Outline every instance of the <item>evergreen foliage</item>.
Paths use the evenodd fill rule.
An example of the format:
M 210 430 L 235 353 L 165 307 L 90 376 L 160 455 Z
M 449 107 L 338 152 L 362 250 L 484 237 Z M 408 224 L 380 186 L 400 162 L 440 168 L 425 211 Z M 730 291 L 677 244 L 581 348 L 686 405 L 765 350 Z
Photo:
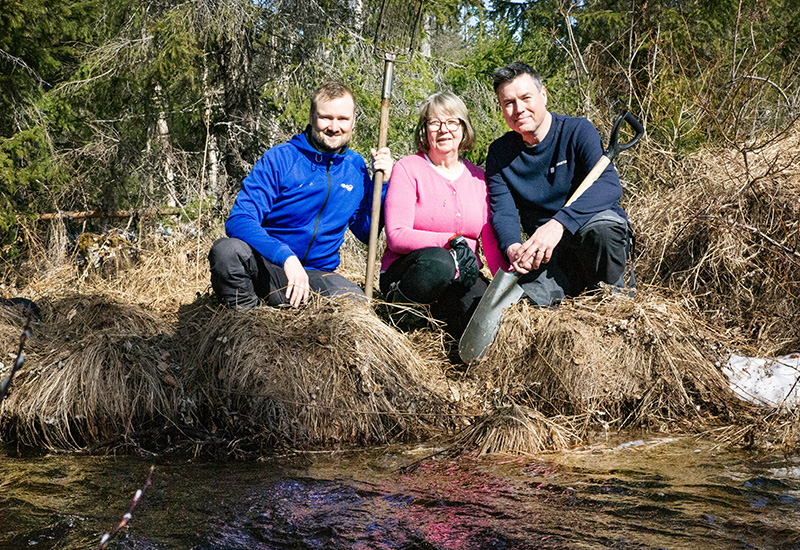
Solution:
M 268 147 L 285 140 L 307 124 L 309 91 L 326 78 L 340 78 L 353 88 L 358 104 L 358 121 L 353 147 L 366 156 L 377 140 L 383 62 L 372 41 L 380 4 L 378 0 L 225 0 L 218 2 L 162 0 L 0 0 L 0 241 L 9 242 L 19 215 L 71 209 L 92 210 L 192 204 L 210 197 L 220 215 L 226 213 L 244 175 Z M 541 73 L 550 92 L 551 110 L 590 117 L 602 130 L 624 107 L 635 111 L 646 124 L 648 139 L 676 156 L 708 144 L 753 148 L 795 120 L 799 111 L 800 5 L 794 0 L 704 0 L 661 2 L 541 0 L 516 1 L 430 0 L 423 18 L 418 53 L 396 67 L 388 141 L 396 157 L 413 152 L 411 135 L 419 102 L 435 90 L 450 89 L 465 99 L 479 138 L 468 159 L 482 164 L 489 143 L 506 131 L 491 89 L 492 69 L 516 59 L 530 63 Z

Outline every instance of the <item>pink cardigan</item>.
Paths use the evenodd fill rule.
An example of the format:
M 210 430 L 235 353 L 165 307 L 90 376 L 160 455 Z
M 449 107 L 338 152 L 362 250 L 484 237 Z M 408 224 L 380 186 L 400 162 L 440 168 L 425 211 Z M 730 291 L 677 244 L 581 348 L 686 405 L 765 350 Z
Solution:
M 477 254 L 477 244 L 480 237 L 489 269 L 493 273 L 507 264 L 499 250 L 495 233 L 489 221 L 489 202 L 483 169 L 467 161 L 463 161 L 465 168 L 458 178 L 451 182 L 434 169 L 423 154 L 415 154 L 402 159 L 394 165 L 384 205 L 387 246 L 381 262 L 381 270 L 385 270 L 401 255 L 426 247 L 445 247 L 453 234 L 462 233 Z

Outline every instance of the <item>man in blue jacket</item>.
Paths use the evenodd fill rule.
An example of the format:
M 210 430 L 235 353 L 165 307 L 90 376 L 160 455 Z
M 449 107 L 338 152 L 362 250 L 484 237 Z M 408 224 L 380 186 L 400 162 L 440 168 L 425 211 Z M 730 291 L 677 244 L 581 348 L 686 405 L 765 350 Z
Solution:
M 514 270 L 521 274 L 519 282 L 530 301 L 537 305 L 547 306 L 590 289 L 598 288 L 600 281 L 622 287 L 630 232 L 626 215 L 619 205 L 622 189 L 614 165 L 609 165 L 594 184 L 568 208 L 565 203 L 604 153 L 598 132 L 588 119 L 554 114 L 547 110 L 547 93 L 538 74 L 529 66 L 518 61 L 495 70 L 494 87 L 505 121 L 511 130 L 490 145 L 485 167 L 491 207 L 491 220 L 501 248 Z M 530 237 L 523 241 L 522 230 Z
M 326 82 L 312 94 L 309 125 L 303 133 L 266 151 L 245 179 L 225 226 L 228 237 L 216 240 L 209 254 L 212 288 L 222 303 L 238 309 L 251 309 L 262 299 L 271 305 L 290 305 L 296 307 L 307 301 L 311 292 L 327 295 L 363 293 L 359 287 L 335 272 L 340 262 L 339 251 L 348 227 L 363 243 L 369 240 L 373 183 L 362 156 L 348 149 L 355 121 L 355 102 L 351 90 L 339 82 Z M 388 182 L 392 166 L 390 151 L 385 148 L 380 151 L 372 151 L 374 169 L 383 171 Z

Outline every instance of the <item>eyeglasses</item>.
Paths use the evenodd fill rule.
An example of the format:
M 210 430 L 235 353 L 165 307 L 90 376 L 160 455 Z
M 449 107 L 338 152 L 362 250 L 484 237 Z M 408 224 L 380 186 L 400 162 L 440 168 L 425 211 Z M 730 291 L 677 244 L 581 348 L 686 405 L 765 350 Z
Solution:
M 428 120 L 427 123 L 428 129 L 432 131 L 439 131 L 443 125 L 450 131 L 453 132 L 457 130 L 461 127 L 461 120 L 453 118 L 445 121 L 435 120 Z

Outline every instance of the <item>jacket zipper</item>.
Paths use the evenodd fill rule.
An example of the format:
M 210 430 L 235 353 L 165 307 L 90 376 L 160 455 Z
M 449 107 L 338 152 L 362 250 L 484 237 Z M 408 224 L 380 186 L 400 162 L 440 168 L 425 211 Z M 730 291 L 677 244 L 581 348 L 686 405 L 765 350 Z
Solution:
M 307 258 L 317 235 L 321 216 L 325 208 L 330 196 L 332 186 L 331 181 L 330 168 L 333 158 L 330 158 L 326 166 L 326 170 L 328 185 L 326 197 L 318 213 L 315 224 L 315 228 L 301 263 L 305 266 Z

